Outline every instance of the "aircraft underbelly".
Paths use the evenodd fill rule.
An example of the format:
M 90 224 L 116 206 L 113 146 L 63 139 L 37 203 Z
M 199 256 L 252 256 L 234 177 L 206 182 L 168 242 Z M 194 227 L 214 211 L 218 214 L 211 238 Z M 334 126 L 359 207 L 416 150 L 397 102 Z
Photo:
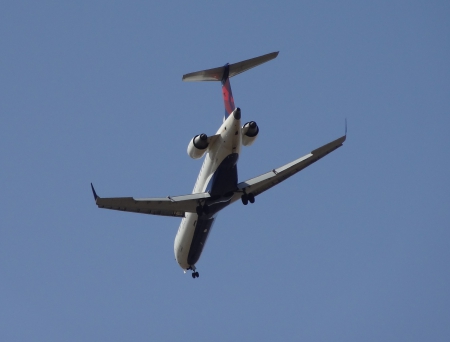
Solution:
M 215 217 L 207 218 L 202 218 L 200 217 L 197 222 L 194 232 L 188 255 L 187 262 L 190 265 L 195 265 L 199 259 L 205 245 L 211 229 L 215 219 Z
M 175 239 L 174 250 L 176 259 L 181 268 L 186 269 L 196 264 L 200 257 L 205 245 L 217 213 L 229 204 L 236 188 L 238 180 L 236 163 L 237 165 L 241 144 L 240 117 L 236 119 L 234 115 L 230 115 L 224 122 L 217 133 L 221 135 L 210 148 L 205 157 L 204 163 L 201 169 L 193 191 L 195 193 L 207 192 L 211 195 L 207 200 L 199 202 L 199 205 L 209 208 L 200 217 L 195 213 L 186 213 L 186 217 L 182 221 Z
M 206 187 L 207 191 L 211 193 L 211 198 L 207 200 L 206 204 L 209 208 L 209 213 L 199 217 L 197 214 L 189 213 L 182 221 L 175 240 L 175 253 L 176 259 L 181 268 L 186 269 L 196 264 L 200 257 L 208 237 L 214 221 L 219 211 L 230 204 L 231 197 L 237 184 L 237 169 L 236 165 L 238 157 L 237 153 L 227 155 L 223 160 L 209 179 Z
M 188 213 L 181 223 L 177 234 L 175 238 L 174 246 L 175 258 L 179 265 L 182 269 L 186 269 L 190 266 L 188 262 L 188 258 L 190 247 L 196 227 L 198 216 L 192 213 Z

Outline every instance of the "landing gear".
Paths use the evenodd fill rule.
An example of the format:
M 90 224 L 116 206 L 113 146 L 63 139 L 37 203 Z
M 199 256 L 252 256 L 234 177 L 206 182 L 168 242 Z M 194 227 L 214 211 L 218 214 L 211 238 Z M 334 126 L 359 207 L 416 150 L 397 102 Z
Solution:
M 196 212 L 198 216 L 202 216 L 204 214 L 208 215 L 210 211 L 209 212 L 209 207 L 206 205 L 200 206 L 202 205 L 198 205 L 196 208 Z
M 193 271 L 192 276 L 193 280 L 194 279 L 199 277 L 199 273 L 196 270 L 196 269 L 195 265 L 191 265 L 187 270 L 191 270 Z
M 196 212 L 198 216 L 202 216 L 203 212 L 203 209 L 200 205 L 196 207 Z
M 253 194 L 251 193 L 250 193 L 247 195 L 248 197 L 249 202 L 253 204 L 255 202 L 255 198 Z
M 247 203 L 249 202 L 253 204 L 255 201 L 255 196 L 251 193 L 248 194 L 244 193 L 241 197 L 242 203 L 245 205 L 249 204 Z

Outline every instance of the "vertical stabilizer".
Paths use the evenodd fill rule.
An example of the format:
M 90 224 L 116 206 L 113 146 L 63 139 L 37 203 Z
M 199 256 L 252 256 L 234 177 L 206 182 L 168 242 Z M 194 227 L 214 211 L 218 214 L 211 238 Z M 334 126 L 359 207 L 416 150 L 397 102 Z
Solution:
M 235 107 L 234 99 L 232 93 L 229 77 L 229 68 L 230 68 L 229 64 L 224 65 L 224 70 L 223 75 L 221 80 L 222 86 L 222 92 L 225 110 L 225 119 L 234 111 Z

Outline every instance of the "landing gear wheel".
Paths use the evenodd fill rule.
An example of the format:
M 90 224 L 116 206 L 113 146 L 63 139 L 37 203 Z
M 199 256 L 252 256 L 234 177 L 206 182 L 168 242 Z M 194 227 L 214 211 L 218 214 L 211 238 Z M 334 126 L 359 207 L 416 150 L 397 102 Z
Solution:
M 253 204 L 255 202 L 255 198 L 253 194 L 251 193 L 247 195 L 248 197 L 249 202 Z
M 197 272 L 195 272 L 195 277 L 198 278 L 199 277 L 199 273 Z
M 192 278 L 195 279 L 196 275 L 195 277 L 195 272 L 192 273 Z
M 243 194 L 241 198 L 243 204 L 246 205 L 248 204 L 249 199 L 247 195 L 248 194 Z

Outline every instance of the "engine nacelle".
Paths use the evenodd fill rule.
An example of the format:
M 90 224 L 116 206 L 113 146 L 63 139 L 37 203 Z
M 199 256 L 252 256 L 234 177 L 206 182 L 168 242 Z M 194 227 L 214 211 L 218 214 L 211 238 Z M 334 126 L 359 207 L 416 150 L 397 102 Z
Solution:
M 259 132 L 259 128 L 256 122 L 252 121 L 251 122 L 247 122 L 242 128 L 242 144 L 245 146 L 249 146 L 253 144 L 256 139 Z
M 208 142 L 208 138 L 206 134 L 199 134 L 201 135 L 196 135 L 190 142 L 187 149 L 187 152 L 190 157 L 194 159 L 198 159 L 202 157 L 205 153 L 209 144 Z

